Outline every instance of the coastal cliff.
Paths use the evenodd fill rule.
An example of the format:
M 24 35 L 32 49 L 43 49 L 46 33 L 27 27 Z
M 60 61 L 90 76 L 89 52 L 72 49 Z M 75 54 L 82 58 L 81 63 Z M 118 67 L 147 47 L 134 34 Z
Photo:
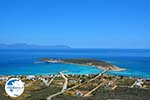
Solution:
M 127 70 L 125 68 L 121 68 L 112 64 L 102 61 L 93 59 L 84 59 L 86 58 L 80 59 L 82 58 L 78 59 L 80 58 L 76 59 L 78 58 L 74 59 L 60 59 L 46 58 L 42 58 L 39 60 L 47 63 L 60 63 L 75 64 L 85 65 L 97 67 L 98 69 L 105 70 L 109 68 L 109 70 L 118 71 L 122 71 Z

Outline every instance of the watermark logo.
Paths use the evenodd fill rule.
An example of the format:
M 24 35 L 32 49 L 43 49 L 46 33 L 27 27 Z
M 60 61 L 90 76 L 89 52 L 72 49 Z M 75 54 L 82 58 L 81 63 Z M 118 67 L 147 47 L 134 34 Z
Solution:
M 8 80 L 5 85 L 5 90 L 8 95 L 12 97 L 17 97 L 21 95 L 24 91 L 24 84 L 20 79 L 16 78 L 12 78 Z

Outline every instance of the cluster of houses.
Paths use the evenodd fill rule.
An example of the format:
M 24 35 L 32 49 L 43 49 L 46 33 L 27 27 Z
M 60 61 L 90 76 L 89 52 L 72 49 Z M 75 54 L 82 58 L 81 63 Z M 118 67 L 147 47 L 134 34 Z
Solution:
M 131 87 L 133 87 L 142 88 L 144 84 L 144 81 L 146 80 L 142 79 L 137 79 L 133 84 Z
M 59 74 L 58 75 L 54 75 L 44 76 L 39 77 L 41 76 L 29 75 L 28 75 L 25 77 L 29 80 L 39 80 L 48 79 L 54 77 L 61 77 Z
M 6 82 L 9 78 L 8 76 L 1 76 L 0 79 L 0 81 Z
M 61 63 L 63 61 L 56 59 L 43 58 L 42 61 L 46 62 L 47 63 L 55 63 L 53 64 L 57 63 Z

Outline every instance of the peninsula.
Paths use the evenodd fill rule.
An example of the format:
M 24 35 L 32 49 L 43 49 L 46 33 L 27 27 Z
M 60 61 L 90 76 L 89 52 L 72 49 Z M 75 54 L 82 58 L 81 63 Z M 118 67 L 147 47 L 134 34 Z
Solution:
M 122 71 L 127 70 L 125 68 L 121 68 L 112 64 L 99 60 L 92 59 L 80 58 L 69 59 L 65 58 L 66 59 L 60 59 L 46 58 L 42 58 L 39 60 L 47 63 L 59 63 L 74 64 L 84 65 L 91 66 L 99 68 L 97 69 L 106 70 L 107 69 L 115 71 Z

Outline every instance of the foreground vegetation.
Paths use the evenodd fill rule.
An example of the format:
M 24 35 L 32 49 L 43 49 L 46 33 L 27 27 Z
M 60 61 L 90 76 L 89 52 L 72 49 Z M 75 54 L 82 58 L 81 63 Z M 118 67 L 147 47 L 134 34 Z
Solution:
M 112 76 L 104 74 L 104 75 L 99 77 L 92 81 L 88 83 L 86 83 L 78 87 L 68 91 L 66 91 L 63 93 L 51 99 L 54 100 L 111 100 L 115 99 L 124 100 L 149 100 L 150 96 L 150 80 L 144 80 L 144 83 L 142 87 L 131 87 L 133 83 L 138 79 L 136 78 L 132 78 L 120 76 Z M 30 79 L 25 78 L 28 76 L 17 76 L 26 84 L 24 93 L 21 96 L 14 98 L 9 97 L 5 92 L 4 88 L 5 84 L 5 81 L 0 81 L 0 100 L 46 100 L 48 96 L 49 96 L 58 92 L 61 91 L 62 87 L 63 87 L 64 79 L 60 76 L 58 75 L 52 82 L 51 84 L 47 86 L 42 80 L 41 82 L 41 78 L 46 80 L 50 80 L 54 77 L 50 76 L 35 76 L 34 78 Z M 69 79 L 68 80 L 67 88 L 69 88 L 85 82 L 95 77 L 96 75 L 92 74 L 94 75 L 67 75 L 65 76 Z M 103 83 L 100 87 L 91 93 L 89 94 L 91 95 L 86 96 L 84 95 L 88 93 L 100 84 Z M 11 77 L 10 75 L 9 78 Z

